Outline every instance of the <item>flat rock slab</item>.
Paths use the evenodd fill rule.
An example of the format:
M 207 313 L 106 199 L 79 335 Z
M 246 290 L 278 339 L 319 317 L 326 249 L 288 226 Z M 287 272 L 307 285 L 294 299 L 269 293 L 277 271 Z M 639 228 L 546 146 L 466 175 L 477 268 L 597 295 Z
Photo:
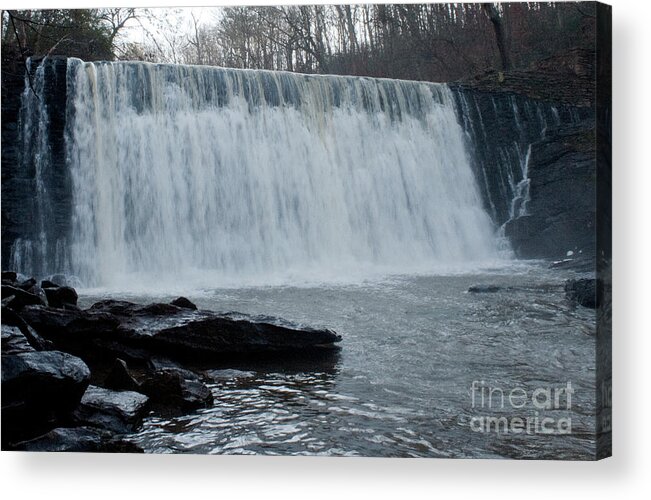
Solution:
M 90 385 L 81 399 L 81 403 L 74 413 L 75 420 L 81 424 L 99 428 L 118 433 L 125 433 L 135 431 L 142 422 L 147 407 L 148 397 L 137 392 L 129 391 L 115 391 Z
M 143 453 L 143 450 L 136 445 L 114 438 L 112 434 L 96 428 L 84 426 L 68 428 L 56 428 L 49 432 L 34 439 L 22 442 L 16 445 L 15 449 L 24 451 L 47 452 L 121 452 Z
M 254 317 L 238 313 L 221 314 L 210 311 L 190 309 L 169 304 L 140 305 L 124 301 L 107 300 L 96 303 L 88 310 L 58 309 L 41 306 L 27 306 L 20 312 L 23 319 L 42 335 L 55 341 L 68 342 L 103 340 L 119 353 L 120 346 L 143 349 L 148 352 L 161 352 L 176 358 L 181 354 L 217 356 L 234 354 L 243 355 L 302 351 L 332 346 L 342 339 L 339 335 L 329 329 L 317 329 L 266 316 Z
M 137 339 L 144 343 L 161 347 L 217 354 L 232 353 L 254 353 L 276 351 L 299 350 L 319 346 L 330 345 L 340 341 L 341 337 L 331 330 L 325 329 L 317 329 L 266 316 L 250 316 L 238 313 L 219 314 L 211 311 L 187 309 L 170 304 L 153 304 L 144 306 L 124 301 L 107 300 L 96 303 L 87 311 L 94 313 L 110 313 L 120 319 L 120 335 L 126 338 Z
M 11 326 L 3 324 L 2 326 L 1 341 L 2 354 L 6 355 L 23 353 L 28 352 L 34 352 L 35 350 L 30 344 L 17 326 Z

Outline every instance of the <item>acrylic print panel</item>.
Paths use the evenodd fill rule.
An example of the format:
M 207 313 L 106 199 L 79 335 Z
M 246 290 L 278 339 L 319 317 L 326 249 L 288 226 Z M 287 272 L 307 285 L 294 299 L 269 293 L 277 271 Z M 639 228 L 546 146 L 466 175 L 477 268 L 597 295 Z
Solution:
M 610 206 L 610 7 L 589 3 L 347 5 L 180 9 L 5 10 L 2 21 L 2 446 L 4 450 L 590 460 L 610 456 L 611 211 Z

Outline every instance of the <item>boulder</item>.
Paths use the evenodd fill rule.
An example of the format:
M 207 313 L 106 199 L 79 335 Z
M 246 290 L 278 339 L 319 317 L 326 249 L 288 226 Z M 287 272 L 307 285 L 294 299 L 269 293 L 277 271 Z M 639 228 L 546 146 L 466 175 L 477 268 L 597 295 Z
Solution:
M 35 352 L 34 348 L 29 343 L 25 337 L 17 326 L 11 326 L 3 324 L 2 327 L 1 339 L 2 353 L 3 355 L 16 354 L 27 352 Z
M 4 281 L 6 280 L 11 282 L 15 282 L 17 278 L 17 273 L 13 271 L 2 271 L 1 275 L 1 279 Z
M 90 379 L 90 371 L 85 363 L 80 359 L 67 353 L 56 351 L 34 352 L 2 355 L 2 412 L 3 442 L 21 440 L 67 419 L 71 411 L 78 405 Z
M 77 306 L 78 296 L 74 288 L 66 286 L 58 286 L 56 287 L 52 287 L 44 288 L 45 294 L 47 297 L 47 302 L 50 307 L 58 308 L 62 308 L 66 306 Z
M 586 279 L 568 280 L 565 284 L 565 293 L 567 298 L 571 301 L 575 302 L 584 307 L 594 309 L 599 307 L 601 300 L 601 284 L 598 279 L 591 278 L 593 279 Z
M 221 314 L 210 311 L 197 311 L 166 304 L 140 305 L 124 301 L 105 300 L 95 304 L 85 312 L 89 314 L 107 314 L 119 319 L 120 324 L 113 338 L 126 343 L 130 342 L 154 352 L 164 353 L 173 358 L 185 355 L 203 355 L 212 356 L 235 355 L 253 355 L 288 352 L 297 353 L 314 349 L 330 348 L 342 338 L 334 332 L 327 329 L 317 329 L 266 316 L 255 317 L 233 312 Z
M 127 364 L 124 360 L 117 358 L 104 382 L 104 387 L 114 390 L 120 390 L 139 391 L 140 387 L 140 383 L 133 377 L 128 368 Z
M 31 305 L 45 305 L 43 298 L 44 297 L 39 294 L 32 293 L 21 288 L 9 285 L 2 285 L 1 290 L 3 305 L 19 312 L 23 307 Z M 30 289 L 34 289 L 33 285 Z M 5 299 L 10 299 L 5 302 Z
M 103 429 L 117 433 L 126 433 L 135 431 L 141 424 L 146 411 L 148 399 L 145 395 L 132 391 L 116 391 L 90 385 L 84 394 L 78 407 L 74 413 L 74 418 L 77 423 Z
M 193 310 L 197 310 L 197 306 L 188 299 L 184 297 L 178 297 L 178 298 L 172 301 L 171 304 L 176 306 L 179 307 Z
M 22 318 L 38 332 L 45 337 L 49 337 L 53 340 L 73 337 L 82 338 L 88 338 L 99 337 L 112 334 L 117 330 L 120 322 L 115 316 L 107 313 L 92 311 L 84 311 L 76 309 L 61 309 L 48 307 L 40 305 L 25 307 L 20 313 Z
M 29 344 L 33 350 L 41 351 L 44 350 L 53 350 L 54 346 L 51 342 L 43 338 L 32 328 L 12 309 L 2 306 L 2 324 L 10 326 L 17 327 L 25 339 Z M 12 354 L 3 349 L 2 354 Z
M 37 285 L 36 279 L 34 278 L 28 278 L 21 281 L 17 281 L 15 286 L 23 290 L 28 291 L 33 287 Z
M 170 304 L 158 304 L 140 305 L 125 301 L 106 300 L 97 303 L 87 310 L 60 309 L 41 306 L 25 306 L 20 314 L 38 333 L 54 342 L 61 349 L 68 350 L 88 359 L 87 355 L 98 353 L 105 359 L 107 354 L 126 360 L 142 362 L 155 355 L 162 355 L 177 361 L 196 360 L 198 356 L 213 358 L 251 357 L 288 355 L 295 359 L 296 355 L 332 352 L 335 343 L 340 341 L 341 337 L 331 330 L 313 328 L 291 323 L 277 318 L 259 316 L 255 317 L 237 313 L 220 313 L 187 309 Z
M 134 444 L 115 437 L 111 433 L 92 427 L 83 426 L 68 428 L 56 428 L 45 434 L 30 440 L 19 443 L 13 448 L 17 450 L 41 452 L 104 452 L 133 453 L 143 453 L 143 449 Z
M 152 403 L 164 406 L 168 411 L 175 409 L 182 411 L 190 411 L 199 408 L 208 407 L 213 404 L 213 396 L 209 388 L 199 380 L 197 376 L 186 370 L 163 369 L 165 370 L 157 370 L 146 375 L 139 390 L 151 398 Z

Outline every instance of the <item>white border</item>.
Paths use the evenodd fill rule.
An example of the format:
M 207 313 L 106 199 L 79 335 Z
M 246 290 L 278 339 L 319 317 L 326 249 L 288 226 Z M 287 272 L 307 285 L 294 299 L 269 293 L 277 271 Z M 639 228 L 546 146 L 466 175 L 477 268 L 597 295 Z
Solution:
M 614 17 L 613 29 L 614 135 L 614 265 L 615 273 L 614 364 L 614 458 L 596 463 L 572 462 L 527 462 L 483 460 L 301 458 L 61 454 L 0 453 L 0 487 L 6 498 L 78 499 L 155 498 L 291 498 L 313 499 L 438 497 L 446 500 L 450 498 L 505 499 L 626 498 L 650 498 L 649 457 L 651 453 L 649 371 L 651 348 L 649 321 L 649 261 L 651 257 L 649 234 L 651 207 L 650 116 L 651 3 L 647 0 L 612 0 Z M 57 7 L 123 6 L 126 2 L 142 6 L 180 6 L 293 3 L 264 0 L 201 1 L 165 0 L 92 0 L 80 1 L 65 0 L 56 2 Z M 11 7 L 52 8 L 52 4 L 42 0 L 22 3 L 13 0 Z

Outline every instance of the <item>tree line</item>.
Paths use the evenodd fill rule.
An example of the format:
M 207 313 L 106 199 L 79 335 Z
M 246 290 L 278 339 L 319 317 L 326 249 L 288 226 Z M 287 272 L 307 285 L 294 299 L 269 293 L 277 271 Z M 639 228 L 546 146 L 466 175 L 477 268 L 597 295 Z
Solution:
M 88 60 L 113 59 L 223 66 L 227 67 L 357 75 L 437 81 L 451 81 L 491 69 L 506 71 L 527 67 L 538 60 L 571 47 L 591 47 L 594 40 L 594 6 L 570 2 L 554 3 L 519 3 L 449 4 L 445 3 L 236 7 L 213 9 L 210 20 L 191 15 L 182 27 L 180 11 L 159 11 L 143 9 L 113 9 L 5 11 L 2 17 L 2 49 L 17 51 L 24 55 L 64 54 Z M 142 40 L 138 42 L 118 36 L 129 24 L 143 33 Z

